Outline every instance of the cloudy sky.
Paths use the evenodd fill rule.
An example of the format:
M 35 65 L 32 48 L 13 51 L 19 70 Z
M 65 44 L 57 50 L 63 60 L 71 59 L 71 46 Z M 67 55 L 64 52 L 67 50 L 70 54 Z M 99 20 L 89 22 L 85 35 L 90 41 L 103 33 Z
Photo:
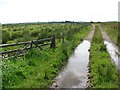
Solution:
M 63 21 L 67 20 L 72 21 L 117 21 L 118 19 L 118 4 L 119 0 L 0 0 L 0 23 L 11 23 L 28 22 L 33 22 L 56 21 Z

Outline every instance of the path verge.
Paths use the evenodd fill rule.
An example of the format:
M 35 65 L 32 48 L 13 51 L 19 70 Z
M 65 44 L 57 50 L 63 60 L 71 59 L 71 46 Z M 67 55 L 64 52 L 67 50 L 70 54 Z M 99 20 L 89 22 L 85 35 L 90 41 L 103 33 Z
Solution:
M 103 40 L 102 35 L 98 26 L 96 26 L 95 35 L 94 33 L 93 39 L 91 44 L 90 53 L 90 62 L 89 66 L 90 70 L 90 87 L 95 88 L 118 88 L 118 73 L 114 63 L 111 62 L 111 58 L 107 51 L 106 46 L 104 44 Z

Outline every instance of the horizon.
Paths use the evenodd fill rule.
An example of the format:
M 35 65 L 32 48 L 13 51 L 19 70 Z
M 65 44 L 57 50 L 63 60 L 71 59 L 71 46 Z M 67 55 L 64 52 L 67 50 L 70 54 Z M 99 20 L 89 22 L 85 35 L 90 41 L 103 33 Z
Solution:
M 104 22 L 98 21 L 89 21 L 91 22 L 83 21 L 67 21 L 69 22 L 63 21 L 51 21 L 41 22 L 37 21 L 39 22 L 35 21 L 37 22 L 22 22 L 10 23 L 0 23 L 1 25 L 8 24 L 24 24 L 29 23 L 27 24 L 38 23 L 89 23 L 93 22 L 94 23 L 99 23 L 97 22 L 104 23 L 102 22 L 107 23 L 117 22 L 118 23 L 120 21 L 102 21 Z

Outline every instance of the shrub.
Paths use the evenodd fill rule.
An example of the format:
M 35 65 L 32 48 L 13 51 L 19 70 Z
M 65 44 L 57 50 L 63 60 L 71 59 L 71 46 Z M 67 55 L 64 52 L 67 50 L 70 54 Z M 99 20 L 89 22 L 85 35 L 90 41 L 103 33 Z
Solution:
M 39 33 L 38 37 L 38 41 L 40 39 L 47 38 L 48 36 L 49 35 L 45 32 L 40 32 L 42 33 Z
M 4 31 L 2 31 L 2 44 L 6 44 L 7 42 L 10 38 L 10 34 L 8 32 Z
M 10 38 L 12 40 L 19 38 L 23 36 L 21 32 L 13 32 Z
M 31 34 L 31 36 L 34 37 L 39 35 L 40 31 L 34 30 L 36 31 L 32 31 Z

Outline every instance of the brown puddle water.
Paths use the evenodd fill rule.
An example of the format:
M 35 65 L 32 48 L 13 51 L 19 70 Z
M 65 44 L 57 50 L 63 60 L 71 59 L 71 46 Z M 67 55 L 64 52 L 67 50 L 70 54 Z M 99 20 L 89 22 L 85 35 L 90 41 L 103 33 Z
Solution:
M 55 78 L 55 82 L 53 83 L 52 88 L 87 88 L 88 86 L 88 82 L 87 84 L 88 79 L 87 74 L 88 76 L 88 72 L 89 56 L 89 51 L 88 51 L 90 48 L 90 41 L 86 40 L 85 39 L 82 43 L 77 46 L 72 56 L 69 58 L 67 66 L 65 66 L 59 75 Z

